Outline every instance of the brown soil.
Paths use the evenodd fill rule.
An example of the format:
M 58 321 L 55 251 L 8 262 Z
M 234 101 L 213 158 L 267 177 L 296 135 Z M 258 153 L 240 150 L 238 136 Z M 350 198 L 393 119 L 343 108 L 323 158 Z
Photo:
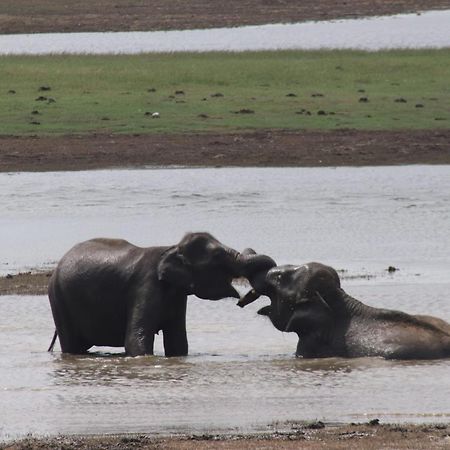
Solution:
M 297 1 L 275 0 L 149 0 L 78 0 L 74 2 L 70 0 L 1 0 L 0 5 L 0 34 L 48 32 L 159 30 L 222 27 L 255 24 L 297 22 L 309 20 L 323 20 L 337 18 L 348 18 L 418 11 L 428 9 L 450 9 L 450 0 L 349 0 L 345 1 L 325 0 L 307 0 Z
M 94 449 L 99 450 L 106 449 L 123 450 L 127 449 L 190 450 L 224 449 L 231 450 L 256 449 L 297 449 L 314 450 L 319 449 L 336 450 L 340 449 L 344 450 L 417 449 L 429 450 L 438 449 L 448 449 L 450 445 L 450 426 L 446 425 L 415 426 L 409 425 L 363 425 L 325 426 L 319 422 L 311 425 L 293 425 L 289 431 L 258 435 L 195 435 L 179 437 L 159 438 L 137 435 L 122 436 L 70 437 L 62 437 L 38 439 L 29 438 L 1 447 L 6 450 L 65 449 L 71 449 L 75 448 L 81 450 Z
M 20 137 L 0 136 L 0 172 L 11 171 L 37 171 L 82 170 L 121 167 L 166 166 L 173 165 L 215 167 L 222 166 L 274 166 L 344 166 L 422 164 L 450 164 L 450 130 L 429 131 L 367 131 L 341 130 L 333 132 L 309 131 L 262 131 L 246 133 L 215 134 L 141 135 L 94 135 L 51 137 Z
M 6 276 L 0 277 L 0 295 L 46 295 L 49 278 L 52 274 L 49 272 L 38 272 L 34 273 L 28 272 L 29 273 L 9 274 Z

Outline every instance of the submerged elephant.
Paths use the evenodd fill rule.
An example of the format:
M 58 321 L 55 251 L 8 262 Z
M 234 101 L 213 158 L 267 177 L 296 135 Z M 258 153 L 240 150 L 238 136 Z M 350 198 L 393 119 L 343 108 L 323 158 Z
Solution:
M 243 306 L 255 300 L 261 295 L 267 295 L 271 300 L 271 304 L 261 309 L 258 313 L 269 317 L 273 324 L 278 330 L 297 333 L 299 338 L 296 355 L 307 358 L 328 357 L 338 356 L 343 357 L 379 356 L 390 359 L 430 359 L 450 357 L 450 324 L 441 319 L 429 316 L 414 316 L 398 311 L 370 307 L 351 297 L 341 288 L 339 276 L 334 269 L 322 264 L 313 262 L 300 266 L 287 265 L 274 267 L 249 277 L 254 288 L 239 301 L 238 305 Z
M 119 347 L 124 346 L 127 354 L 133 356 L 153 353 L 154 336 L 162 329 L 165 356 L 179 356 L 188 354 L 188 345 L 186 331 L 186 307 L 187 295 L 194 294 L 202 298 L 215 300 L 227 297 L 240 297 L 231 284 L 233 278 L 252 275 L 256 271 L 263 271 L 275 265 L 272 259 L 264 255 L 242 254 L 224 245 L 207 233 L 193 233 L 186 236 L 175 246 L 140 248 L 124 240 L 104 239 L 93 239 L 76 245 L 62 258 L 52 276 L 49 285 L 49 298 L 56 329 L 55 335 L 49 350 L 53 347 L 55 339 L 59 337 L 62 352 L 81 354 L 94 345 Z

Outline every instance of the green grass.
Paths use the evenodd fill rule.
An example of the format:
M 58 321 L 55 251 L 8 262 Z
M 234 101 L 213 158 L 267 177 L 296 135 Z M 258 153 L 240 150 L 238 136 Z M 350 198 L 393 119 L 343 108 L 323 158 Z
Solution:
M 343 51 L 325 52 L 279 52 L 141 55 L 133 56 L 80 56 L 0 57 L 0 134 L 18 135 L 104 132 L 108 133 L 195 132 L 246 130 L 261 128 L 334 130 L 342 128 L 365 129 L 419 129 L 448 128 L 450 124 L 450 50 L 402 51 L 372 53 Z M 55 102 L 35 101 L 39 96 L 53 98 Z M 160 112 L 160 119 L 153 119 L 145 112 Z M 51 91 L 39 92 L 40 86 L 51 86 Z M 236 113 L 244 109 L 255 111 L 249 114 Z

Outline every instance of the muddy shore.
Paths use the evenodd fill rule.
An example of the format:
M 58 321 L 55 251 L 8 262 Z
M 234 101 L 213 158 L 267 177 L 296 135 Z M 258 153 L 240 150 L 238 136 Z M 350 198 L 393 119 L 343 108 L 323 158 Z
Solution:
M 439 425 L 378 425 L 375 420 L 368 424 L 332 425 L 326 425 L 321 422 L 316 422 L 308 424 L 291 424 L 288 429 L 275 430 L 269 434 L 225 435 L 204 434 L 159 438 L 142 435 L 75 437 L 63 437 L 36 439 L 29 438 L 6 445 L 0 448 L 5 450 L 42 449 L 106 449 L 124 450 L 131 449 L 157 449 L 161 450 L 182 449 L 224 449 L 233 450 L 270 448 L 271 449 L 300 449 L 311 450 L 320 449 L 365 450 L 394 449 L 398 450 L 407 449 L 420 449 L 427 450 L 448 448 L 450 444 L 450 426 L 445 424 Z
M 154 0 L 150 2 L 143 0 L 134 0 L 125 2 L 120 0 L 79 0 L 75 3 L 68 0 L 2 0 L 0 7 L 0 34 L 59 32 L 123 31 L 143 31 L 227 27 L 273 23 L 288 23 L 315 20 L 324 20 L 404 13 L 409 13 L 423 10 L 450 9 L 450 0 L 399 0 L 395 1 L 385 0 L 336 1 L 332 0 L 304 0 L 300 2 L 277 0 L 270 1 L 260 0 L 233 0 L 226 2 L 215 0 Z
M 42 272 L 30 272 L 14 274 L 10 274 L 0 277 L 0 296 L 5 295 L 47 295 L 47 290 L 49 279 L 51 275 L 51 272 Z
M 418 164 L 450 164 L 450 129 L 436 130 L 376 131 L 338 130 L 333 132 L 311 131 L 263 131 L 223 134 L 179 134 L 167 135 L 157 134 L 135 135 L 92 135 L 45 137 L 26 137 L 0 136 L 0 172 L 82 170 L 155 166 L 228 167 L 232 166 L 251 167 L 354 166 Z

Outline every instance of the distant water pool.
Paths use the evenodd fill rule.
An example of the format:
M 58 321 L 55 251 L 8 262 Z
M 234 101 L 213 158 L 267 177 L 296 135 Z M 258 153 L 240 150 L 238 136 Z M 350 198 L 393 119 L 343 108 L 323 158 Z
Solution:
M 59 54 L 64 53 L 109 54 L 132 54 L 148 52 L 190 52 L 284 50 L 293 49 L 311 50 L 324 49 L 357 49 L 374 51 L 384 49 L 415 48 L 439 48 L 450 47 L 450 10 L 429 11 L 418 14 L 411 14 L 330 21 L 289 24 L 278 24 L 197 30 L 142 32 L 70 33 L 53 33 L 14 35 L 0 35 L 0 54 Z

